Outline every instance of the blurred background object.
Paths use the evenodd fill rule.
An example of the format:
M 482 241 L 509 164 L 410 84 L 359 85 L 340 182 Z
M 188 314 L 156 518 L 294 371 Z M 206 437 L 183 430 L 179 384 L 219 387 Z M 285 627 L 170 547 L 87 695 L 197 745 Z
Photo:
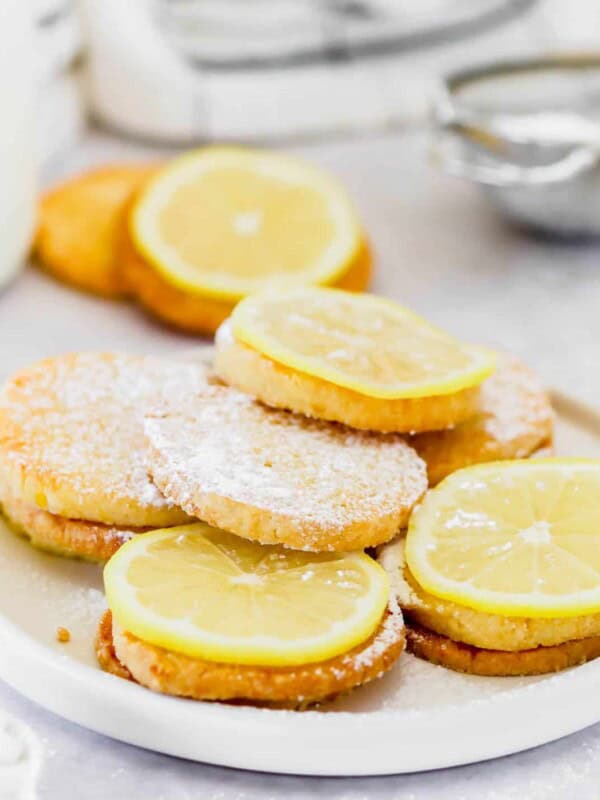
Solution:
M 565 15 L 564 0 L 324 0 L 127 0 L 32 0 L 38 41 L 36 48 L 41 83 L 39 138 L 43 159 L 65 152 L 80 135 L 88 106 L 94 118 L 118 132 L 156 142 L 180 144 L 219 140 L 274 142 L 328 135 L 354 135 L 367 131 L 382 131 L 424 122 L 441 77 L 471 64 L 514 58 L 534 58 L 558 51 L 597 46 L 594 34 L 600 23 L 600 7 L 592 0 L 575 0 Z M 82 92 L 82 68 L 86 87 Z
M 0 96 L 2 100 L 2 124 L 0 128 L 0 174 L 2 178 L 2 191 L 0 195 L 0 288 L 14 275 L 27 251 L 34 224 L 36 197 L 35 171 L 36 165 L 34 132 L 35 116 L 35 76 L 33 59 L 34 35 L 28 7 L 19 0 L 5 0 L 2 7 L 2 23 L 0 27 Z
M 85 126 L 86 118 L 84 94 L 82 90 L 78 60 L 82 44 L 80 20 L 75 6 L 68 0 L 5 0 L 2 5 L 2 22 L 0 29 L 0 94 L 2 100 L 2 126 L 0 134 L 0 173 L 3 179 L 3 191 L 0 200 L 0 286 L 4 285 L 16 272 L 28 250 L 35 222 L 38 167 L 62 154 L 81 137 Z
M 575 55 L 531 60 L 495 62 L 489 65 L 455 72 L 448 77 L 436 107 L 437 121 L 442 133 L 434 152 L 449 173 L 474 181 L 482 187 L 495 206 L 511 221 L 548 234 L 579 238 L 600 235 L 598 208 L 600 201 L 600 56 Z
M 38 81 L 38 101 L 37 144 L 42 162 L 49 160 L 65 151 L 79 139 L 85 126 L 86 107 L 81 75 L 82 32 L 77 8 L 72 0 L 34 0 L 33 7 L 35 42 L 36 69 Z
M 442 130 L 435 155 L 446 171 L 478 184 L 502 215 L 522 226 L 573 238 L 598 234 L 595 207 L 600 191 L 597 151 L 600 147 L 600 113 L 594 111 L 600 88 L 600 55 L 582 58 L 583 48 L 593 44 L 600 20 L 600 7 L 591 0 L 574 0 L 571 13 L 566 14 L 563 0 L 368 0 L 128 0 L 29 0 L 34 15 L 37 93 L 37 142 L 42 164 L 60 162 L 85 131 L 88 116 L 114 132 L 144 142 L 173 145 L 228 141 L 290 144 L 308 138 L 384 133 L 397 129 Z M 567 58 L 547 55 L 575 48 L 577 55 Z
M 209 139 L 267 140 L 385 128 L 424 116 L 432 83 L 446 69 L 464 60 L 465 51 L 472 58 L 502 50 L 497 31 L 511 25 L 513 45 L 524 47 L 544 35 L 535 22 L 524 22 L 537 5 L 536 0 L 421 0 L 400 3 L 393 0 L 130 0 L 126 5 L 116 0 L 83 0 L 89 47 L 89 72 L 92 110 L 99 119 L 123 132 L 156 140 L 187 142 Z

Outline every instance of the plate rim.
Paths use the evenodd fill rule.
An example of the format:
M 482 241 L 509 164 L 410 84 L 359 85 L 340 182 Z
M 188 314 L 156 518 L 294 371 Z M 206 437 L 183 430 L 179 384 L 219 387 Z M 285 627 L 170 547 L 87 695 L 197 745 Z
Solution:
M 148 749 L 196 761 L 263 772 L 326 776 L 381 775 L 423 771 L 479 762 L 537 747 L 600 721 L 600 662 L 592 662 L 531 684 L 462 704 L 449 704 L 437 709 L 305 712 L 210 703 L 160 695 L 78 661 L 45 645 L 0 614 L 0 677 L 20 693 L 54 713 L 101 734 Z M 167 741 L 138 723 L 167 717 L 161 733 L 179 729 L 179 734 Z M 441 752 L 432 745 L 431 732 L 433 727 L 449 735 L 443 742 L 451 746 Z M 529 721 L 515 731 L 516 719 Z M 401 736 L 404 729 L 410 731 L 410 737 Z M 461 737 L 451 736 L 460 727 Z M 379 749 L 371 747 L 378 740 Z

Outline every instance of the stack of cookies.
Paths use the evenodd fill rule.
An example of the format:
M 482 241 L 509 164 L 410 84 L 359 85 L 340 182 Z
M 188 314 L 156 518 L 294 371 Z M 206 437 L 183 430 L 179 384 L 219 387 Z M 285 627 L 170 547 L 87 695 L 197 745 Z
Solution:
M 176 391 L 193 394 L 205 386 L 204 373 L 192 365 L 149 357 L 107 353 L 73 353 L 39 362 L 21 371 L 7 382 L 0 397 L 0 503 L 8 520 L 37 546 L 56 553 L 96 561 L 105 561 L 132 535 L 153 528 L 184 524 L 190 517 L 163 497 L 148 477 L 143 436 L 143 409 Z
M 390 300 L 332 289 L 304 288 L 253 295 L 239 303 L 217 333 L 212 368 L 194 362 L 107 355 L 78 355 L 42 362 L 10 380 L 0 398 L 0 496 L 7 517 L 38 546 L 102 561 L 113 553 L 104 573 L 109 610 L 100 624 L 96 648 L 103 669 L 161 692 L 199 699 L 235 700 L 297 708 L 319 702 L 379 677 L 395 663 L 407 643 L 416 655 L 451 668 L 486 674 L 528 674 L 562 668 L 598 655 L 600 586 L 586 571 L 587 546 L 595 540 L 585 519 L 600 481 L 600 465 L 529 457 L 545 455 L 552 445 L 553 413 L 535 375 L 515 358 L 461 343 Z M 569 526 L 578 502 L 577 531 Z
M 41 200 L 34 249 L 37 264 L 54 277 L 78 289 L 114 299 L 132 298 L 157 319 L 192 334 L 213 334 L 238 301 L 250 293 L 271 287 L 311 284 L 336 286 L 353 291 L 363 291 L 370 281 L 371 255 L 365 232 L 345 191 L 332 177 L 300 161 L 270 152 L 239 148 L 206 147 L 162 164 L 123 164 L 102 167 L 70 179 L 50 191 Z

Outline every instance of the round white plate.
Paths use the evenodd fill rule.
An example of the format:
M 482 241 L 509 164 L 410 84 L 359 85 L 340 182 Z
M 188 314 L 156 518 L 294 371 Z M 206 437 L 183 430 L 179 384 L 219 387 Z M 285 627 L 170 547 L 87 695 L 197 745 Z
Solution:
M 228 766 L 272 772 L 321 775 L 373 775 L 427 770 L 489 759 L 539 745 L 568 734 L 600 720 L 600 660 L 556 675 L 538 678 L 483 678 L 457 674 L 404 655 L 386 677 L 329 705 L 325 710 L 299 713 L 191 701 L 159 695 L 101 671 L 96 664 L 93 647 L 95 629 L 104 605 L 99 567 L 39 553 L 0 524 L 0 676 L 24 695 L 63 717 L 114 738 L 176 756 Z M 591 455 L 600 453 L 595 426 L 600 427 L 594 412 L 561 400 L 563 416 L 559 428 L 559 450 Z M 56 642 L 56 627 L 67 627 L 73 636 L 69 644 Z

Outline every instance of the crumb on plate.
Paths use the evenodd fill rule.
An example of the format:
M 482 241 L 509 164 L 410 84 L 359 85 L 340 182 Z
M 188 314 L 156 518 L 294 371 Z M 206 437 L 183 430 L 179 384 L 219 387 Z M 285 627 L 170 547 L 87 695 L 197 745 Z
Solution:
M 66 627 L 59 626 L 56 631 L 56 637 L 58 642 L 63 643 L 67 643 L 70 641 L 71 637 L 70 631 Z

